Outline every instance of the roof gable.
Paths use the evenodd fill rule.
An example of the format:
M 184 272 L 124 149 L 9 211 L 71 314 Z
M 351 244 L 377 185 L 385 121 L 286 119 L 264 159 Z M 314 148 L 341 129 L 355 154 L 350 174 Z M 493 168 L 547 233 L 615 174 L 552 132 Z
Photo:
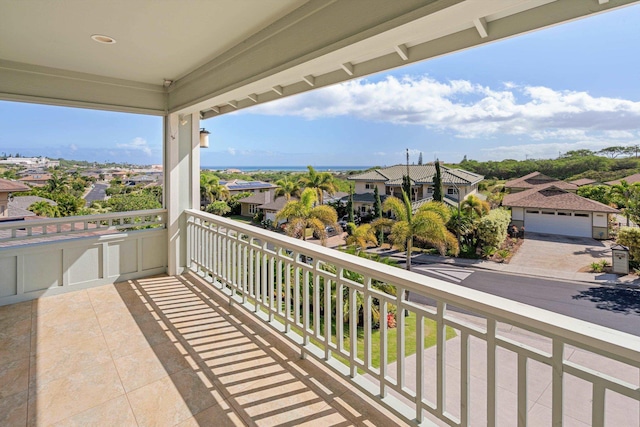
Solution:
M 619 213 L 620 211 L 611 207 L 596 201 L 585 198 L 554 185 L 538 186 L 538 187 L 517 193 L 509 194 L 505 195 L 502 205 L 508 207 L 517 207 L 547 209 L 600 212 L 611 213 Z
M 407 174 L 407 165 L 395 165 L 389 167 L 377 169 L 349 177 L 348 180 L 361 181 L 382 181 L 389 185 L 401 185 L 403 176 Z M 460 169 L 447 168 L 441 165 L 441 174 L 443 184 L 449 184 L 470 185 L 481 181 L 485 177 L 474 173 Z M 435 165 L 431 163 L 424 165 L 409 165 L 409 175 L 412 181 L 417 184 L 432 184 L 435 173 Z

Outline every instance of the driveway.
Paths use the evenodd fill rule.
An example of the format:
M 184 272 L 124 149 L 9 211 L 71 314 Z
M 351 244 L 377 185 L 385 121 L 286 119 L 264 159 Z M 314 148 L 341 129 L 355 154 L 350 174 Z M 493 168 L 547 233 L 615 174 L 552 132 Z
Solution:
M 610 241 L 601 241 L 588 238 L 553 235 L 527 232 L 525 239 L 518 251 L 508 263 L 512 266 L 520 266 L 524 268 L 538 268 L 566 272 L 577 272 L 593 263 L 602 259 L 607 260 L 611 265 L 611 258 Z

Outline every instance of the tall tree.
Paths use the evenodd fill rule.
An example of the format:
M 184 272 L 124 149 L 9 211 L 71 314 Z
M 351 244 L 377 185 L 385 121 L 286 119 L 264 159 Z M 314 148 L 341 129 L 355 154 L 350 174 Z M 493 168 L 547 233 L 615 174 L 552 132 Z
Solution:
M 412 196 L 412 189 L 411 180 L 409 175 L 403 175 L 402 190 L 405 193 L 412 199 L 411 194 Z
M 482 200 L 475 195 L 471 195 L 461 202 L 461 208 L 464 213 L 468 215 L 472 218 L 479 218 L 489 213 L 490 209 L 490 206 L 488 202 Z
M 288 176 L 275 182 L 278 187 L 275 191 L 276 198 L 283 196 L 290 201 L 291 197 L 300 198 L 301 190 L 299 183 L 292 180 Z
M 382 204 L 377 185 L 374 190 L 374 219 L 379 219 L 383 217 Z M 379 228 L 377 241 L 380 245 L 384 243 L 384 230 L 380 229 Z
M 316 236 L 319 236 L 323 246 L 326 242 L 327 237 L 326 226 L 338 227 L 336 210 L 331 207 L 326 205 L 313 206 L 317 200 L 316 192 L 311 188 L 306 188 L 301 195 L 300 200 L 296 201 L 289 201 L 276 215 L 276 220 L 286 219 L 288 222 L 285 228 L 287 235 L 294 237 L 299 237 L 306 241 L 306 229 L 311 228 Z
M 423 156 L 422 152 L 420 152 L 418 160 L 418 165 L 423 165 Z
M 436 159 L 435 164 L 435 173 L 433 181 L 434 189 L 433 196 L 433 200 L 437 202 L 442 202 L 443 198 L 442 189 L 442 181 L 441 174 L 440 163 L 438 159 Z
M 318 202 L 323 205 L 323 192 L 327 192 L 329 195 L 333 195 L 336 191 L 336 187 L 333 181 L 333 176 L 327 172 L 318 172 L 311 166 L 307 166 L 308 170 L 308 173 L 302 176 L 299 181 L 302 186 L 313 189 L 316 193 Z
M 383 204 L 383 210 L 389 210 L 394 214 L 395 220 L 383 218 L 376 220 L 373 224 L 376 228 L 390 226 L 391 232 L 389 237 L 395 246 L 406 250 L 406 269 L 411 271 L 411 258 L 414 238 L 419 238 L 433 245 L 444 255 L 448 248 L 457 254 L 458 250 L 458 244 L 454 235 L 448 231 L 446 226 L 451 214 L 450 209 L 440 202 L 429 202 L 424 204 L 413 214 L 410 199 L 403 192 L 403 200 L 393 197 L 387 198 Z
M 349 197 L 348 200 L 347 204 L 348 220 L 349 223 L 355 223 L 354 212 L 353 191 L 353 187 L 350 187 Z
M 366 249 L 369 244 L 376 245 L 378 244 L 375 234 L 375 230 L 371 224 L 362 224 L 355 229 L 345 240 L 347 245 L 353 245 L 361 249 Z
M 612 185 L 610 191 L 610 198 L 617 204 L 619 208 L 623 208 L 623 214 L 626 219 L 626 225 L 629 226 L 630 222 L 630 207 L 632 198 L 640 191 L 640 185 L 636 184 L 629 184 L 624 179 L 618 184 Z

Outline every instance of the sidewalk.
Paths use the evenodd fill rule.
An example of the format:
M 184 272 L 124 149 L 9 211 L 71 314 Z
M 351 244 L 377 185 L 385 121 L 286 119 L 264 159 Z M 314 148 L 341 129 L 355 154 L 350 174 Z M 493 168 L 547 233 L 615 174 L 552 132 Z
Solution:
M 489 270 L 512 274 L 541 277 L 552 279 L 574 281 L 599 284 L 604 285 L 620 285 L 640 287 L 640 278 L 635 275 L 618 276 L 618 274 L 606 273 L 593 273 L 571 272 L 545 269 L 543 268 L 517 266 L 504 263 L 498 263 L 486 260 L 457 258 L 425 254 L 419 254 L 412 257 L 412 264 L 447 264 Z M 405 252 L 397 251 L 393 249 L 389 250 L 384 250 L 374 249 L 378 254 L 394 258 L 404 262 L 406 258 Z

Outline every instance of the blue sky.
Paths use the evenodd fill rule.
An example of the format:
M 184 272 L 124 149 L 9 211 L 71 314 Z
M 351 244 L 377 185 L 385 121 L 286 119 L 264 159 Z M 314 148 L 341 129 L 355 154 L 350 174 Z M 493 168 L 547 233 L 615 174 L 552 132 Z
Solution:
M 559 153 L 582 148 L 597 150 L 608 146 L 640 144 L 640 87 L 638 80 L 640 65 L 640 4 L 574 22 L 345 83 L 207 120 L 202 124 L 211 131 L 210 148 L 202 151 L 202 164 L 212 166 L 293 166 L 310 164 L 317 166 L 351 165 L 356 166 L 389 165 L 403 162 L 405 148 L 409 148 L 414 162 L 421 151 L 426 162 L 437 157 L 448 162 L 458 162 L 466 155 L 469 159 L 490 160 L 556 157 Z M 0 102 L 0 152 L 100 161 L 128 161 L 134 163 L 161 163 L 162 119 L 154 117 L 4 102 Z

